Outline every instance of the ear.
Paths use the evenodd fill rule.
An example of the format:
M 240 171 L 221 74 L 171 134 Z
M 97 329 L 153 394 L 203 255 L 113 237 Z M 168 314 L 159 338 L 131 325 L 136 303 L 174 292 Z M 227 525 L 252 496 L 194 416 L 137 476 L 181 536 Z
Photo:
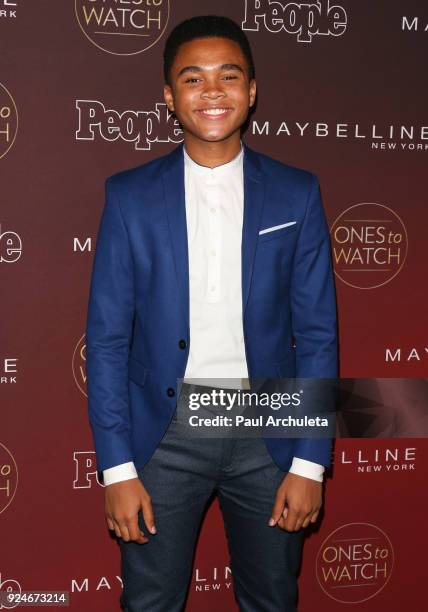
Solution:
M 163 92 L 165 101 L 170 112 L 174 112 L 174 97 L 170 85 L 166 84 L 164 84 Z
M 251 107 L 254 105 L 256 97 L 257 88 L 255 79 L 251 79 L 249 87 L 249 100 L 250 98 L 249 106 Z

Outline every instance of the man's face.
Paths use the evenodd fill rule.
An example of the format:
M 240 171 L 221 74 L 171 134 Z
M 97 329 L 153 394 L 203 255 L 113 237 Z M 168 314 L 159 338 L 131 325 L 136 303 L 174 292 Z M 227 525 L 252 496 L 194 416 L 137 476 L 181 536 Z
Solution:
M 225 140 L 240 128 L 245 121 L 250 107 L 255 103 L 256 85 L 254 78 L 249 82 L 247 63 L 239 44 L 227 38 L 213 37 L 206 37 L 183 43 L 179 48 L 171 69 L 170 81 L 171 85 L 164 85 L 164 97 L 170 111 L 174 111 L 183 129 L 202 141 L 213 142 Z

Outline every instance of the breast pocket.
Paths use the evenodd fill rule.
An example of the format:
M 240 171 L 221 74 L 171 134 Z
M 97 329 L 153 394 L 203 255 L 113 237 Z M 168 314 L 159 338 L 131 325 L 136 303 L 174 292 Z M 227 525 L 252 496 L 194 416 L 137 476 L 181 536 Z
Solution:
M 262 243 L 272 241 L 272 240 L 283 239 L 285 240 L 287 235 L 291 234 L 297 231 L 297 224 L 267 232 L 263 234 L 259 234 L 258 239 L 258 244 Z

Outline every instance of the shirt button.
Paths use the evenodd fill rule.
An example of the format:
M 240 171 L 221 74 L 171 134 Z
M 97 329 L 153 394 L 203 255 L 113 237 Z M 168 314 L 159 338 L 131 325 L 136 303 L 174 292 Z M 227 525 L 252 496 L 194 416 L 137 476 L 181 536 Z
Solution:
M 212 290 L 210 291 L 215 291 L 216 288 L 213 284 L 210 289 Z
M 212 208 L 210 209 L 211 213 L 216 213 L 216 209 L 214 208 Z
M 214 256 L 216 255 L 216 251 L 215 250 L 211 250 L 210 253 L 213 257 Z
M 179 343 L 179 348 L 181 349 L 185 349 L 187 345 L 186 341 L 184 339 L 180 339 L 178 345 Z
M 169 387 L 167 390 L 167 394 L 169 397 L 173 397 L 175 394 L 175 392 L 173 388 Z

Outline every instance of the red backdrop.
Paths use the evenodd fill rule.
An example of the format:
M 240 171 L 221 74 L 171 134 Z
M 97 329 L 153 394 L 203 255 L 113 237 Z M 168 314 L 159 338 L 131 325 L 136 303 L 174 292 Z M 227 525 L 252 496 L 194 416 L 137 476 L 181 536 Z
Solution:
M 231 16 L 246 30 L 254 51 L 259 101 L 243 139 L 253 148 L 318 174 L 331 231 L 338 297 L 342 377 L 423 377 L 427 373 L 425 240 L 428 131 L 426 120 L 426 57 L 428 8 L 415 0 L 404 3 L 390 0 L 297 3 L 235 0 L 114 2 L 110 0 L 37 0 L 0 0 L 0 30 L 1 34 L 0 117 L 1 214 L 0 218 L 1 334 L 0 528 L 1 532 L 0 590 L 15 585 L 24 590 L 68 590 L 74 611 L 117 610 L 121 586 L 119 548 L 107 530 L 103 512 L 103 490 L 96 478 L 93 443 L 87 419 L 84 334 L 91 265 L 107 176 L 170 151 L 181 139 L 162 100 L 162 51 L 166 35 L 176 23 L 192 15 L 213 13 Z M 344 610 L 351 601 L 360 612 L 422 610 L 427 539 L 424 527 L 426 490 L 422 472 L 427 460 L 427 444 L 422 439 L 340 440 L 336 442 L 333 469 L 327 482 L 323 522 L 307 535 L 300 579 L 301 612 Z M 188 610 L 236 610 L 220 513 L 215 501 L 206 518 L 197 550 Z

